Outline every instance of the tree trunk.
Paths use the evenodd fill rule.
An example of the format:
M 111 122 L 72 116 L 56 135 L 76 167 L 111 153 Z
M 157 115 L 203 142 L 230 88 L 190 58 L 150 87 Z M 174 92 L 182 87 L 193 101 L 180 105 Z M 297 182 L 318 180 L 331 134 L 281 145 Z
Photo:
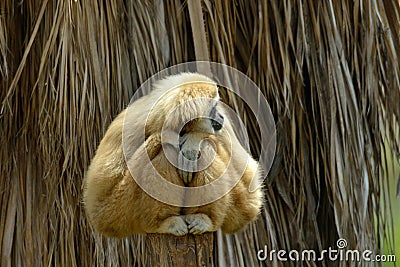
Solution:
M 149 234 L 146 236 L 145 251 L 148 262 L 147 263 L 148 266 L 169 266 L 174 267 L 187 266 L 191 267 L 204 266 L 214 266 L 213 261 L 213 233 L 207 233 L 200 235 L 186 235 L 182 237 L 172 236 L 174 235 L 154 234 Z

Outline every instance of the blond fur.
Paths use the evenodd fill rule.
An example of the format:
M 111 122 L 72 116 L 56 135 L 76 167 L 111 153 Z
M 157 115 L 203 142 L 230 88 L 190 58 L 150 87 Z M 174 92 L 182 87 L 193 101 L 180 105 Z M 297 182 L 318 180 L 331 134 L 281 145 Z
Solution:
M 122 132 L 126 110 L 124 110 L 111 124 L 100 144 L 87 172 L 84 184 L 84 202 L 86 211 L 93 226 L 104 235 L 116 237 L 123 237 L 136 233 L 167 233 L 177 235 L 184 235 L 189 233 L 198 234 L 208 231 L 215 231 L 220 228 L 228 234 L 237 231 L 256 218 L 263 201 L 263 194 L 260 188 L 253 192 L 248 191 L 250 183 L 254 176 L 259 176 L 258 169 L 258 164 L 245 150 L 236 138 L 228 119 L 224 122 L 227 131 L 220 131 L 213 134 L 204 134 L 196 124 L 191 124 L 188 135 L 194 140 L 208 138 L 214 142 L 217 155 L 211 165 L 204 170 L 195 173 L 186 186 L 192 187 L 206 185 L 221 175 L 225 170 L 230 159 L 234 165 L 246 164 L 246 168 L 240 180 L 230 192 L 218 200 L 203 206 L 189 208 L 175 207 L 158 201 L 147 194 L 137 185 L 127 167 L 122 146 Z M 135 141 L 141 133 L 136 133 L 134 129 L 141 129 L 146 122 L 146 141 L 129 160 L 140 161 L 143 151 L 147 152 L 152 166 L 140 165 L 142 176 L 152 175 L 149 170 L 153 165 L 164 178 L 177 185 L 185 186 L 177 168 L 172 165 L 165 156 L 161 144 L 161 129 L 168 113 L 175 107 L 188 99 L 201 98 L 212 98 L 218 101 L 218 91 L 216 85 L 211 80 L 204 76 L 192 73 L 186 73 L 172 76 L 155 83 L 153 92 L 135 101 L 135 110 L 129 112 L 129 116 L 135 120 L 125 120 L 125 127 L 132 129 L 131 140 Z M 166 127 L 173 127 L 190 114 L 191 110 L 182 110 L 181 116 L 174 119 Z M 205 113 L 209 107 L 196 104 L 192 108 Z M 228 177 L 238 177 L 243 171 L 231 169 Z M 145 115 L 150 112 L 149 118 Z

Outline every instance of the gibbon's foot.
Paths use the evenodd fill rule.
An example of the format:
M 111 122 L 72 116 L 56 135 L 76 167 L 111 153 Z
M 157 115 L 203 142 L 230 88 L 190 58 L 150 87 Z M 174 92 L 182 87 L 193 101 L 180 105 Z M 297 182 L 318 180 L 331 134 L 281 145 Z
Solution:
M 198 214 L 190 214 L 185 216 L 185 218 L 189 232 L 189 233 L 194 234 L 201 234 L 205 232 L 209 232 L 213 231 L 213 226 L 211 220 L 207 215 L 200 213 Z
M 180 216 L 173 216 L 164 220 L 160 226 L 157 232 L 167 234 L 172 234 L 176 236 L 182 236 L 187 234 L 188 232 L 188 227 L 186 223 L 182 217 Z

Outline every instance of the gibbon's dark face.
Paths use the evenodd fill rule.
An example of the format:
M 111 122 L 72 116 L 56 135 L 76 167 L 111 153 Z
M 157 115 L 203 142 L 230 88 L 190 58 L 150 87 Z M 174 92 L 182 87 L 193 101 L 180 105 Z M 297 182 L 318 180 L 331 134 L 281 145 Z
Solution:
M 207 116 L 194 119 L 185 124 L 185 125 L 179 133 L 179 149 L 180 153 L 178 159 L 178 163 L 181 177 L 185 185 L 189 184 L 195 176 L 197 171 L 197 167 L 199 167 L 197 160 L 201 160 L 202 152 L 201 144 L 203 140 L 208 138 L 209 136 L 217 134 L 224 127 L 224 117 L 218 110 L 215 103 L 207 115 Z M 205 158 L 209 158 L 206 155 Z
M 198 162 L 195 161 L 199 160 L 203 151 L 201 147 L 202 141 L 208 138 L 212 135 L 218 134 L 224 126 L 224 117 L 218 110 L 215 103 L 206 116 L 194 119 L 185 124 L 179 134 L 179 149 L 183 157 L 180 157 L 179 164 L 182 168 L 180 173 L 185 185 L 191 182 L 195 175 Z M 208 158 L 206 151 L 205 160 Z
M 179 134 L 180 136 L 181 137 L 190 132 L 196 132 L 208 134 L 214 134 L 222 129 L 224 124 L 224 117 L 217 109 L 215 104 L 211 109 L 208 115 L 204 117 L 194 119 L 186 123 L 185 125 L 181 130 Z

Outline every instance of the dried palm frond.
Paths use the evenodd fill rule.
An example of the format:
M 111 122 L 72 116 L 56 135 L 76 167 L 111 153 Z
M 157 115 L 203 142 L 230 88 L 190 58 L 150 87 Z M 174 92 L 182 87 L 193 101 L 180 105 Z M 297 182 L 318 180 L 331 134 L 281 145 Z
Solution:
M 128 103 L 136 88 L 154 73 L 173 64 L 205 58 L 230 65 L 244 72 L 256 82 L 263 91 L 275 116 L 278 132 L 277 154 L 266 187 L 266 202 L 261 218 L 244 232 L 231 236 L 217 236 L 215 263 L 235 266 L 259 266 L 255 253 L 266 245 L 272 249 L 323 249 L 334 245 L 339 237 L 348 240 L 349 248 L 383 250 L 390 238 L 390 210 L 387 194 L 387 178 L 384 174 L 385 160 L 381 155 L 385 141 L 399 160 L 400 139 L 395 127 L 400 125 L 400 8 L 397 0 L 315 1 L 264 1 L 260 0 L 214 1 L 115 1 L 17 1 L 5 0 L 0 3 L 0 139 L 2 147 L 0 153 L 0 266 L 60 265 L 65 266 L 122 265 L 143 265 L 146 260 L 143 238 L 137 236 L 122 240 L 106 239 L 92 232 L 81 204 L 81 187 L 85 171 L 98 144 L 111 121 Z M 224 100 L 239 110 L 247 124 L 254 156 L 260 152 L 256 121 L 232 94 L 224 94 Z

